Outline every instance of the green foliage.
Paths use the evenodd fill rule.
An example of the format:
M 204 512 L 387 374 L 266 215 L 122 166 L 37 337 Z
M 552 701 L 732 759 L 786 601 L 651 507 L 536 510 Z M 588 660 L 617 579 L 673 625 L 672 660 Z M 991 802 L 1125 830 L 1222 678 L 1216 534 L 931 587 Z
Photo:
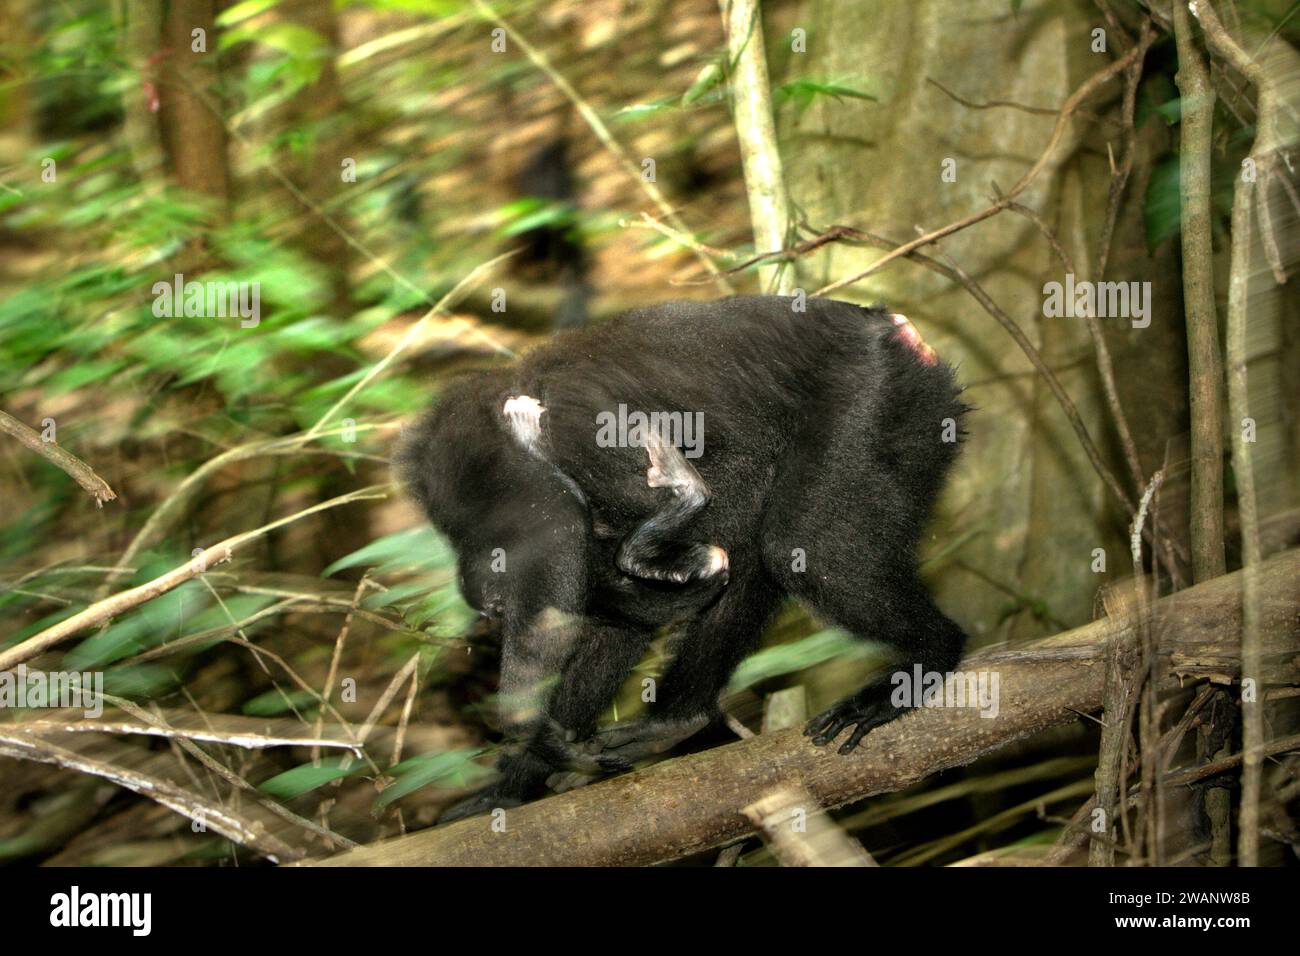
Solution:
M 463 749 L 450 751 L 429 753 L 410 758 L 392 767 L 389 772 L 395 776 L 395 781 L 383 791 L 375 803 L 375 811 L 381 810 L 401 798 L 421 788 L 435 783 L 448 788 L 469 787 L 490 776 L 491 772 L 473 761 L 484 752 L 477 749 Z
M 287 691 L 281 688 L 274 688 L 245 702 L 242 709 L 243 713 L 250 716 L 267 717 L 289 713 L 304 714 L 313 710 L 319 705 L 319 699 L 313 692 L 302 689 Z
M 319 765 L 305 764 L 281 773 L 262 782 L 257 788 L 268 795 L 287 802 L 334 781 L 361 773 L 366 768 L 353 757 L 346 756 L 322 761 Z
M 448 543 L 430 527 L 419 526 L 384 536 L 335 561 L 322 572 L 322 576 L 329 576 L 340 570 L 362 566 L 368 567 L 373 574 L 400 572 L 416 572 L 447 568 L 454 563 L 455 554 Z
M 1181 203 L 1179 161 L 1178 156 L 1172 156 L 1159 163 L 1152 172 L 1147 190 L 1144 207 L 1147 243 L 1152 249 L 1166 239 L 1179 233 L 1181 222 Z
M 829 629 L 820 631 L 801 639 L 761 650 L 745 659 L 733 674 L 729 686 L 731 692 L 739 691 L 771 678 L 794 673 L 836 658 L 865 659 L 875 653 L 871 647 L 841 630 Z
M 819 80 L 809 77 L 805 77 L 777 86 L 773 92 L 774 107 L 779 108 L 792 103 L 798 113 L 802 113 L 820 96 L 830 96 L 840 103 L 846 98 L 877 102 L 877 97 L 855 86 L 848 85 L 851 79 L 839 80 Z

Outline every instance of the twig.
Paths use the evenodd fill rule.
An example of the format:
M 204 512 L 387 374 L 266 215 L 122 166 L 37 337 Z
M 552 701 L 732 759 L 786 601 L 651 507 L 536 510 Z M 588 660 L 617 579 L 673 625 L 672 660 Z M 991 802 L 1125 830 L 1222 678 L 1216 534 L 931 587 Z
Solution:
M 1134 120 L 1137 94 L 1140 83 L 1145 54 L 1156 37 L 1150 18 L 1144 18 L 1138 42 L 1141 51 L 1138 57 L 1125 72 L 1125 86 L 1121 113 L 1124 132 L 1124 149 L 1119 165 L 1113 171 L 1109 189 L 1106 214 L 1099 244 L 1097 275 L 1099 280 L 1104 279 L 1110 254 L 1114 231 L 1117 223 L 1121 200 L 1134 164 L 1137 145 L 1137 132 Z M 1113 15 L 1107 6 L 1105 10 L 1109 20 Z M 1141 470 L 1139 465 L 1137 472 L 1139 483 Z M 1112 29 L 1119 29 L 1116 22 Z
M 1171 4 L 1178 56 L 1178 72 L 1175 79 L 1182 96 L 1181 146 L 1179 152 L 1184 303 L 1188 345 L 1191 428 L 1191 478 L 1190 525 L 1194 580 L 1200 582 L 1225 573 L 1223 511 L 1221 361 L 1215 308 L 1211 235 L 1211 184 L 1210 153 L 1215 95 L 1193 36 L 1185 2 Z
M 776 248 L 784 245 L 791 222 L 780 154 L 776 140 L 760 8 L 757 0 L 719 0 L 724 22 L 730 68 L 733 112 L 755 243 L 758 248 Z M 781 264 L 760 271 L 761 285 L 785 295 L 794 290 L 794 271 Z
M 1060 108 L 1039 107 L 1006 100 L 975 101 L 965 98 L 933 78 L 926 76 L 926 82 L 934 86 L 957 103 L 970 109 L 979 110 L 986 110 L 1000 108 L 1008 108 L 1034 115 L 1058 116 Z M 1090 120 L 1104 122 L 1112 124 L 1116 121 L 1082 110 L 1076 110 L 1076 115 Z
M 1085 452 L 1105 484 L 1120 502 L 1131 507 L 1129 496 L 1113 473 L 1105 464 L 1073 402 L 1056 376 L 1017 324 L 996 305 L 975 279 L 963 270 L 947 252 L 939 252 L 946 259 L 956 278 L 976 299 L 988 311 L 997 319 L 1014 339 L 1048 385 L 1075 432 Z
M 1018 325 L 987 293 L 975 280 L 954 263 L 950 256 L 944 255 L 951 265 L 945 265 L 922 253 L 910 251 L 903 256 L 944 276 L 963 287 L 1009 334 L 1034 367 L 1045 379 L 1091 463 L 1107 488 L 1129 512 L 1134 507 L 1126 491 L 1104 462 L 1075 406 L 1057 377 Z M 848 226 L 834 225 L 808 242 L 802 243 L 789 253 L 783 250 L 767 256 L 794 254 L 798 250 L 808 251 L 831 241 L 858 241 L 881 248 L 902 248 L 884 237 Z
M 858 282 L 877 271 L 885 265 L 920 248 L 1000 213 L 1033 182 L 1045 167 L 1063 138 L 1070 119 L 1081 103 L 1115 75 L 1129 68 L 1141 51 L 1136 46 L 1122 57 L 1096 73 L 1083 83 L 1063 104 L 1047 145 L 1033 165 L 1002 199 L 985 209 L 925 234 L 892 250 L 864 270 L 852 276 L 830 283 L 813 294 L 821 296 Z
M 1119 397 L 1112 360 L 1099 322 L 1093 310 L 1089 308 L 1083 317 L 1094 345 L 1098 370 L 1111 414 L 1135 488 L 1142 485 L 1142 470 L 1135 443 Z M 1007 208 L 1027 218 L 1037 226 L 1052 247 L 1066 272 L 1072 274 L 1076 272 L 1072 258 L 1067 254 L 1055 234 L 1037 212 L 1019 203 L 1013 203 Z M 1099 270 L 1099 275 L 1104 271 L 1104 267 Z
M 229 811 L 220 804 L 184 789 L 164 779 L 150 776 L 135 770 L 106 763 L 58 746 L 44 739 L 0 728 L 0 755 L 22 760 L 29 760 L 63 767 L 102 778 L 155 801 L 214 830 L 234 842 L 248 846 L 275 862 L 302 857 L 303 853 L 276 837 L 264 832 L 264 828 Z
M 1089 865 L 1102 867 L 1115 865 L 1115 828 L 1122 815 L 1120 796 L 1128 776 L 1125 754 L 1136 689 L 1133 673 L 1132 652 L 1135 644 L 1144 644 L 1143 636 L 1149 628 L 1147 597 L 1141 563 L 1141 536 L 1146 512 L 1158 483 L 1152 481 L 1145 490 L 1131 529 L 1130 545 L 1136 570 L 1135 587 L 1139 589 L 1133 634 L 1116 634 L 1107 647 L 1103 714 L 1093 806 L 1100 811 L 1104 831 L 1094 831 L 1090 840 Z
M 154 510 L 141 528 L 132 539 L 96 594 L 97 600 L 106 597 L 111 586 L 111 577 L 125 573 L 133 564 L 143 549 L 170 530 L 183 516 L 185 508 L 211 476 L 230 464 L 263 455 L 292 454 L 300 452 L 310 437 L 305 433 L 250 442 L 226 450 L 205 462 L 188 475 Z M 330 431 L 317 432 L 316 439 L 342 433 L 343 427 Z M 357 433 L 380 427 L 372 424 L 359 424 L 354 428 Z
M 1142 535 L 1150 505 L 1163 481 L 1163 471 L 1156 471 L 1144 490 L 1130 532 L 1130 547 L 1134 570 L 1137 628 L 1141 650 L 1142 719 L 1139 725 L 1142 791 L 1147 825 L 1145 834 L 1151 865 L 1162 865 L 1163 853 L 1160 839 L 1163 789 L 1160 773 L 1159 722 L 1157 703 L 1158 658 L 1150 610 L 1153 597 L 1142 562 Z
M 0 670 L 9 669 L 36 656 L 84 629 L 106 621 L 167 592 L 204 572 L 208 564 L 229 560 L 235 550 L 273 530 L 319 512 L 360 500 L 369 500 L 386 497 L 380 492 L 388 485 L 376 485 L 340 496 L 279 519 L 256 529 L 235 535 L 221 541 L 201 555 L 143 584 L 99 601 L 10 648 L 0 653 Z
M 364 593 L 370 583 L 367 573 L 358 583 L 351 604 L 348 608 L 345 617 L 335 641 L 325 683 L 320 695 L 323 701 L 328 702 L 332 695 L 332 691 L 337 679 L 338 669 L 356 611 Z M 320 734 L 324 719 L 324 709 L 317 713 L 315 733 Z M 311 757 L 313 764 L 319 765 L 320 757 L 320 747 L 312 749 Z
M 4 412 L 0 410 L 0 430 L 16 438 L 30 449 L 42 456 L 65 472 L 95 498 L 97 506 L 102 508 L 104 502 L 116 499 L 116 494 L 107 483 L 82 461 L 53 442 L 46 442 L 38 432 Z
M 1238 863 L 1243 866 L 1259 866 L 1259 808 L 1262 786 L 1262 750 L 1264 742 L 1263 697 L 1260 673 L 1262 663 L 1259 612 L 1258 565 L 1262 561 L 1253 455 L 1244 433 L 1250 414 L 1249 404 L 1247 336 L 1251 271 L 1252 201 L 1257 185 L 1250 176 L 1237 175 L 1231 217 L 1231 255 L 1226 324 L 1227 389 L 1230 414 L 1229 430 L 1240 517 L 1243 578 L 1242 662 L 1243 666 L 1242 734 L 1244 754 L 1238 830 Z M 1227 35 L 1207 0 L 1199 16 L 1212 46 L 1255 84 L 1259 92 L 1261 124 L 1251 154 L 1258 154 L 1265 136 L 1265 86 L 1269 83 L 1262 70 Z M 1248 680 L 1254 682 L 1255 694 L 1251 701 L 1244 698 L 1244 686 Z
M 468 291 L 475 287 L 483 276 L 505 260 L 515 255 L 518 250 L 512 250 L 497 256 L 477 266 L 434 304 L 423 316 L 410 327 L 400 341 L 337 401 L 328 409 L 306 433 L 308 439 L 315 437 L 336 413 L 380 374 L 415 340 L 427 321 L 459 302 Z M 513 357 L 513 352 L 506 350 Z

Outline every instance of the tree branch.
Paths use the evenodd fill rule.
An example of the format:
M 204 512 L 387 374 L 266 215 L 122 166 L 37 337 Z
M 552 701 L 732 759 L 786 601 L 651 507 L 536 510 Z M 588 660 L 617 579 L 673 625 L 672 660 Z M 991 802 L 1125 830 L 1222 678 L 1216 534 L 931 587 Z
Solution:
M 1215 93 L 1209 81 L 1208 72 L 1195 43 L 1186 4 L 1180 0 L 1171 4 L 1178 56 L 1176 83 L 1181 93 L 1182 113 L 1180 151 L 1181 232 L 1185 321 L 1188 346 L 1191 425 L 1191 487 L 1190 520 L 1194 580 L 1200 583 L 1225 571 L 1223 511 L 1222 370 L 1215 305 L 1211 232 L 1211 139 Z
M 781 159 L 776 139 L 760 8 L 757 0 L 720 0 L 726 33 L 731 77 L 733 111 L 756 248 L 781 248 L 786 240 L 790 219 Z M 763 288 L 790 295 L 794 288 L 793 270 L 786 262 L 760 270 Z
M 203 554 L 145 583 L 99 601 L 10 648 L 0 653 L 0 671 L 13 668 L 85 629 L 107 621 L 169 591 L 206 571 L 208 567 L 230 559 L 236 549 L 275 529 L 315 513 L 355 501 L 386 497 L 381 491 L 385 486 L 373 486 L 342 495 L 254 529 L 227 538 L 205 550 Z
M 109 485 L 87 465 L 52 441 L 46 441 L 36 431 L 4 412 L 0 410 L 0 430 L 16 438 L 30 449 L 41 455 L 64 471 L 95 498 L 98 506 L 117 497 Z

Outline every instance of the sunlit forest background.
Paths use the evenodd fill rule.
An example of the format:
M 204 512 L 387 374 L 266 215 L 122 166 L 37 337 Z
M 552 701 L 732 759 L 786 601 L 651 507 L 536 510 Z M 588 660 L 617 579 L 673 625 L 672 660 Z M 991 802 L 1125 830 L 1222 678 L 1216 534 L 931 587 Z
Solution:
M 456 371 L 506 361 L 567 325 L 595 324 L 638 304 L 767 290 L 772 273 L 745 262 L 772 248 L 754 239 L 722 14 L 714 0 L 5 0 L 0 18 L 0 411 L 90 467 L 105 490 L 0 434 L 0 653 L 107 599 L 203 560 L 203 570 L 23 659 L 30 668 L 103 673 L 105 714 L 92 729 L 76 715 L 0 711 L 0 861 L 92 865 L 245 865 L 317 856 L 432 826 L 439 812 L 484 778 L 494 750 L 495 637 L 457 594 L 454 556 L 395 485 L 389 462 L 403 429 Z M 766 0 L 762 12 L 771 106 L 791 212 L 787 248 L 843 225 L 868 234 L 811 246 L 787 264 L 786 281 L 810 292 L 862 272 L 887 249 L 989 206 L 1042 163 L 1015 203 L 921 251 L 937 269 L 905 257 L 831 294 L 904 312 L 967 386 L 970 438 L 925 543 L 923 572 L 941 605 L 981 648 L 1069 631 L 1122 609 L 1131 579 L 1130 521 L 1153 473 L 1162 472 L 1150 525 L 1162 543 L 1148 565 L 1156 598 L 1201 581 L 1190 526 L 1191 413 L 1184 304 L 1178 56 L 1167 4 L 1039 0 Z M 836 811 L 835 821 L 883 865 L 1043 861 L 1094 791 L 1101 724 L 1083 713 L 967 765 Z M 1259 532 L 1265 558 L 1300 538 L 1296 212 L 1279 184 L 1268 235 L 1257 239 L 1248 358 Z M 882 658 L 791 604 L 733 677 L 724 706 L 730 723 L 691 741 L 680 753 L 794 726 L 856 685 Z M 1220 310 L 1227 299 L 1234 181 L 1257 133 L 1250 85 L 1216 59 L 1210 253 Z M 1105 382 L 1086 323 L 1043 316 L 1043 285 L 1065 273 L 1150 284 L 1150 325 L 1104 320 Z M 1192 667 L 1165 720 L 1196 712 L 1173 743 L 1165 769 L 1232 753 L 1238 729 L 1221 724 L 1233 678 Z M 1207 776 L 1167 815 L 1166 861 L 1228 863 L 1227 783 Z M 1288 0 L 1215 4 L 1245 46 L 1294 79 L 1300 16 Z M 159 314 L 156 285 L 176 278 L 257 285 L 257 317 Z M 1266 862 L 1296 862 L 1300 766 L 1293 755 L 1266 761 Z M 1221 573 L 1242 567 L 1235 472 L 1225 464 Z M 1062 106 L 1084 82 L 1140 42 L 1149 50 L 1060 119 Z M 970 291 L 972 283 L 1013 320 L 1051 379 Z M 751 838 L 727 862 L 772 866 L 772 850 Z M 624 720 L 641 706 L 631 680 L 607 717 Z M 1295 717 L 1294 695 L 1282 696 L 1270 734 Z M 635 676 L 661 673 L 665 650 L 659 643 Z M 717 849 L 684 857 L 709 866 Z

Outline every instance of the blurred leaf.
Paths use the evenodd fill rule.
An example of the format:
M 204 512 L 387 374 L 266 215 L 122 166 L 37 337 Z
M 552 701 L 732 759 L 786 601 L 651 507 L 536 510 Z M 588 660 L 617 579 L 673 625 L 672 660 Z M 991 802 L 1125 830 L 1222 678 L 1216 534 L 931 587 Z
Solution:
M 104 692 L 109 695 L 132 699 L 138 698 L 155 699 L 173 691 L 180 683 L 180 677 L 174 668 L 162 664 L 148 663 L 115 666 L 104 673 Z
M 492 772 L 476 763 L 473 759 L 483 754 L 481 748 L 423 754 L 404 761 L 389 770 L 397 779 L 381 793 L 374 805 L 376 810 L 383 809 L 395 801 L 425 786 L 435 783 L 451 788 L 470 786 L 482 779 L 491 776 Z
M 218 14 L 215 19 L 217 25 L 223 27 L 231 27 L 249 18 L 267 11 L 277 6 L 280 0 L 245 0 L 236 3 Z
M 1167 125 L 1172 126 L 1180 122 L 1181 118 L 1181 114 L 1182 102 L 1181 98 L 1175 98 L 1163 104 L 1153 107 L 1152 112 L 1162 117 L 1165 121 Z
M 403 619 L 406 624 L 416 630 L 423 630 L 436 621 L 439 632 L 446 635 L 458 634 L 469 627 L 478 617 L 477 613 L 466 603 L 455 585 L 450 584 L 434 590 L 429 596 L 413 605 L 404 612 Z
M 376 574 L 397 571 L 416 571 L 446 566 L 454 562 L 454 553 L 446 541 L 429 527 L 420 526 L 384 536 L 332 563 L 321 574 L 325 578 L 340 570 L 360 566 L 371 566 Z
M 80 671 L 99 669 L 113 662 L 183 636 L 191 627 L 193 619 L 211 603 L 211 595 L 197 581 L 189 581 L 176 588 L 151 600 L 137 609 L 119 618 L 107 629 L 84 640 L 69 651 L 64 658 L 63 667 Z M 151 567 L 159 574 L 171 569 L 175 564 L 158 564 Z
M 274 688 L 245 702 L 242 708 L 244 714 L 252 716 L 274 716 L 293 711 L 302 712 L 315 707 L 320 702 L 314 693 L 304 689 L 287 692 L 279 688 Z
M 1181 226 L 1181 201 L 1179 159 L 1176 155 L 1166 159 L 1156 166 L 1151 175 L 1145 199 L 1144 210 L 1148 248 L 1153 248 L 1163 241 L 1179 233 Z
M 729 690 L 733 692 L 752 686 L 766 679 L 800 671 L 832 659 L 847 656 L 865 658 L 874 655 L 875 649 L 842 630 L 828 629 L 799 640 L 761 650 L 742 661 L 729 682 Z
M 616 120 L 635 120 L 652 116 L 674 107 L 678 101 L 676 97 L 667 97 L 647 103 L 634 104 L 621 108 L 613 114 Z
M 681 100 L 682 106 L 689 106 L 720 86 L 725 78 L 725 74 L 720 63 L 716 60 L 706 65 L 700 72 L 691 86 L 682 96 Z
M 850 98 L 876 102 L 878 98 L 862 90 L 836 81 L 821 81 L 811 78 L 801 78 L 774 88 L 774 107 L 779 108 L 788 103 L 794 103 L 797 111 L 801 113 L 819 96 L 829 96 L 839 100 Z
M 361 772 L 366 767 L 354 758 L 341 757 L 323 761 L 320 765 L 304 764 L 274 776 L 258 785 L 258 789 L 282 801 L 291 800 L 326 784 Z

